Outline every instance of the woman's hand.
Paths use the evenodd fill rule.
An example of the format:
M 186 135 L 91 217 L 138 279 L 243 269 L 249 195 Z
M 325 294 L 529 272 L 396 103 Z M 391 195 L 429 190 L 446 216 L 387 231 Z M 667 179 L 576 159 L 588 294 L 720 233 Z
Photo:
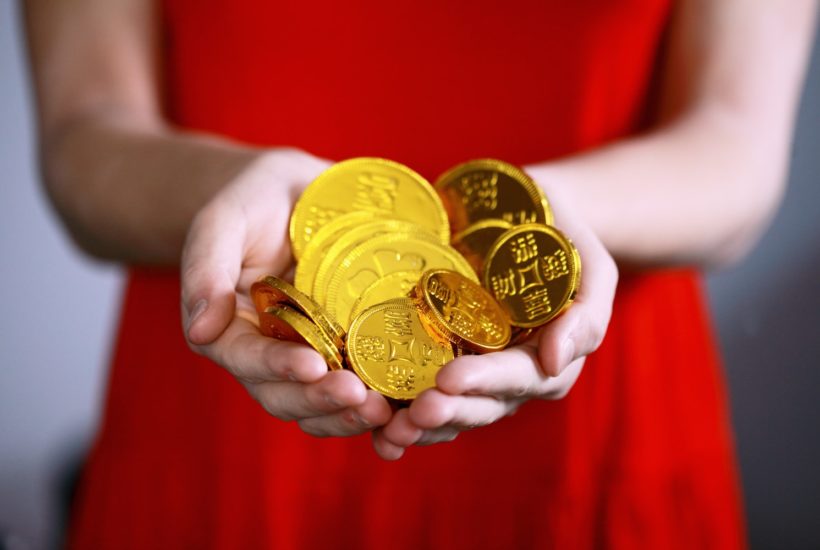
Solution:
M 561 316 L 545 326 L 524 343 L 499 352 L 457 358 L 442 368 L 436 377 L 437 387 L 423 393 L 408 408 L 397 411 L 388 424 L 372 433 L 374 448 L 381 457 L 390 460 L 399 459 L 409 445 L 424 445 L 454 440 L 462 431 L 492 423 L 516 411 L 519 406 L 530 399 L 560 399 L 568 393 L 581 372 L 586 356 L 596 350 L 603 339 L 609 322 L 618 276 L 616 264 L 587 224 L 575 214 L 576 210 L 558 188 L 546 191 L 556 215 L 556 225 L 572 239 L 581 256 L 582 269 L 580 290 L 572 306 Z
M 365 386 L 351 371 L 329 372 L 322 357 L 309 347 L 262 336 L 256 326 L 256 313 L 249 296 L 250 285 L 262 274 L 292 274 L 292 265 L 288 234 L 288 223 L 293 204 L 303 190 L 329 163 L 298 150 L 279 150 L 262 155 L 212 199 L 193 219 L 182 255 L 182 313 L 187 339 L 193 350 L 212 359 L 234 375 L 271 415 L 284 420 L 296 420 L 305 432 L 318 436 L 341 436 L 356 435 L 388 422 L 391 412 L 385 399 Z

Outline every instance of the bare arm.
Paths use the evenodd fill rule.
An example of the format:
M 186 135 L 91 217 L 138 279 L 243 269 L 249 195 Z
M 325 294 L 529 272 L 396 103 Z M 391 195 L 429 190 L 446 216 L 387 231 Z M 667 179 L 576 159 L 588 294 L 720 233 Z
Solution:
M 778 203 L 785 184 L 794 119 L 812 38 L 816 5 L 814 0 L 779 2 L 736 0 L 682 0 L 675 8 L 664 73 L 659 126 L 646 134 L 559 161 L 527 168 L 549 191 L 567 193 L 613 255 L 624 263 L 658 265 L 689 263 L 708 266 L 724 264 L 741 256 L 759 236 Z
M 257 150 L 214 137 L 190 134 L 169 127 L 163 122 L 158 97 L 156 26 L 152 0 L 28 0 L 27 12 L 30 46 L 39 105 L 43 164 L 47 188 L 69 229 L 85 249 L 100 256 L 129 261 L 182 264 L 182 304 L 186 335 L 192 349 L 214 360 L 232 374 L 270 414 L 281 419 L 298 421 L 303 430 L 316 436 L 351 436 L 385 423 L 391 411 L 383 397 L 368 390 L 350 371 L 328 373 L 323 359 L 309 347 L 263 337 L 251 321 L 256 315 L 248 296 L 249 284 L 262 273 L 284 273 L 292 266 L 286 233 L 292 202 L 302 188 L 327 166 L 327 162 L 296 150 Z
M 40 120 L 41 160 L 45 184 L 55 206 L 77 242 L 90 253 L 112 259 L 152 263 L 178 264 L 186 232 L 195 213 L 219 190 L 266 154 L 219 138 L 182 132 L 168 126 L 163 120 L 158 92 L 159 50 L 155 2 L 140 0 L 75 0 L 59 2 L 27 0 L 26 21 Z

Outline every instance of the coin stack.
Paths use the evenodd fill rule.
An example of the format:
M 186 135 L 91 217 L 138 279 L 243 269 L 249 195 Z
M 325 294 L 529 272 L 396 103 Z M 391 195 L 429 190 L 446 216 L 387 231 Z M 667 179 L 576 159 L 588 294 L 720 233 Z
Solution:
M 312 346 L 324 357 L 330 369 L 351 368 L 369 387 L 395 400 L 408 401 L 435 384 L 435 374 L 445 364 L 461 354 L 497 351 L 526 337 L 531 331 L 555 317 L 572 302 L 580 280 L 580 259 L 570 241 L 551 225 L 553 218 L 545 196 L 529 177 L 516 167 L 497 160 L 478 160 L 459 165 L 442 175 L 433 186 L 410 168 L 385 159 L 359 158 L 340 162 L 321 174 L 305 191 L 295 206 L 290 223 L 290 241 L 297 262 L 294 286 L 272 275 L 259 280 L 251 289 L 263 334 Z

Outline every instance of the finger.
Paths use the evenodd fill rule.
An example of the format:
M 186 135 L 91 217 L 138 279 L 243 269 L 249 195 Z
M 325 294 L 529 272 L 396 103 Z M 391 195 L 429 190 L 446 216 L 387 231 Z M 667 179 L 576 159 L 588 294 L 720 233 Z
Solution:
M 492 396 L 500 399 L 538 396 L 546 390 L 551 378 L 544 374 L 538 362 L 537 350 L 531 345 L 520 345 L 498 352 L 483 355 L 463 356 L 452 361 L 439 371 L 436 378 L 436 387 L 448 395 L 479 395 Z
M 251 383 L 255 383 L 288 380 L 303 382 L 314 382 L 324 376 L 328 370 L 327 365 L 318 352 L 304 345 L 262 336 L 251 321 L 235 316 L 223 333 L 214 343 L 204 346 L 192 346 L 196 351 L 212 359 L 241 381 Z
M 579 358 L 557 376 L 546 376 L 539 365 L 537 350 L 529 345 L 521 345 L 499 352 L 484 355 L 466 356 L 458 358 L 443 367 L 437 375 L 436 382 L 438 390 L 451 395 L 478 395 L 491 396 L 499 400 L 538 398 L 545 399 L 555 399 L 565 396 L 576 380 L 583 364 L 585 358 Z
M 394 461 L 402 457 L 406 448 L 393 444 L 384 437 L 382 429 L 377 429 L 372 432 L 371 441 L 374 449 L 378 456 L 385 460 Z
M 380 435 L 384 438 L 386 442 L 396 447 L 405 448 L 414 444 L 423 436 L 423 430 L 414 424 L 409 418 L 408 409 L 400 409 L 394 413 L 391 419 L 380 431 Z
M 459 428 L 446 426 L 433 430 L 424 430 L 421 438 L 416 443 L 417 446 L 427 446 L 435 444 L 445 443 L 454 441 L 463 430 Z
M 595 351 L 601 345 L 609 323 L 618 277 L 617 267 L 611 257 L 597 238 L 588 231 L 580 231 L 576 239 L 583 266 L 579 291 L 572 305 L 565 313 L 542 328 L 538 335 L 538 347 L 539 361 L 544 373 L 550 376 L 557 376 L 572 362 Z
M 411 423 L 414 427 L 424 430 L 437 430 L 441 428 L 456 428 L 460 430 L 470 429 L 494 423 L 514 411 L 520 404 L 522 400 L 502 400 L 487 396 L 448 395 L 435 388 L 424 392 L 416 398 L 408 410 L 408 416 Z M 424 441 L 424 433 L 417 441 Z M 436 439 L 430 433 L 425 437 Z
M 192 344 L 201 345 L 213 342 L 227 327 L 235 309 L 235 291 L 241 269 L 245 230 L 243 215 L 224 201 L 219 208 L 214 207 L 203 209 L 192 222 L 182 256 L 181 272 L 183 318 L 186 335 Z
M 420 430 L 420 436 L 413 445 L 424 446 L 440 443 L 449 442 L 455 440 L 462 430 L 454 427 L 444 427 L 433 430 Z M 405 451 L 406 447 L 397 445 L 385 437 L 382 429 L 373 432 L 373 445 L 378 455 L 387 460 L 396 460 L 402 457 Z
M 298 420 L 338 413 L 347 408 L 362 405 L 367 397 L 367 390 L 355 374 L 349 371 L 331 371 L 315 383 L 305 384 L 297 382 L 272 382 L 246 385 L 250 394 L 272 415 L 283 420 Z
M 372 430 L 387 423 L 391 415 L 391 408 L 383 396 L 369 389 L 366 399 L 361 405 L 349 408 L 334 414 L 304 419 L 299 421 L 300 428 L 308 434 L 319 437 L 340 436 L 353 436 Z

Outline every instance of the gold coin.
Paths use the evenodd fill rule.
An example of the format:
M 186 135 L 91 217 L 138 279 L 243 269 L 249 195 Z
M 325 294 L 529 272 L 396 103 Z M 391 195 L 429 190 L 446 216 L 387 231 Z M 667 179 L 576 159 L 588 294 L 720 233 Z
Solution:
M 353 248 L 330 275 L 330 281 L 327 287 L 326 309 L 337 319 L 343 319 L 348 317 L 356 300 L 373 283 L 391 273 L 402 271 L 421 271 L 439 268 L 456 271 L 477 282 L 477 277 L 468 263 L 457 251 L 448 245 L 432 241 L 421 235 L 415 234 L 389 234 L 376 237 Z
M 340 350 L 334 346 L 329 337 L 316 325 L 308 318 L 289 306 L 281 304 L 276 306 L 272 306 L 259 313 L 260 330 L 264 335 L 279 339 L 308 345 L 318 352 L 332 370 L 342 369 L 344 365 Z
M 329 283 L 333 275 L 349 252 L 359 245 L 381 235 L 398 235 L 403 234 L 416 236 L 437 243 L 441 242 L 437 236 L 407 221 L 381 219 L 372 221 L 349 230 L 326 250 L 315 275 L 312 295 L 321 305 L 327 305 L 327 293 Z
M 451 245 L 457 250 L 468 260 L 478 274 L 482 273 L 484 261 L 490 249 L 497 239 L 513 225 L 503 220 L 488 219 L 479 221 L 453 236 Z
M 255 305 L 257 312 L 261 312 L 270 307 L 277 305 L 287 305 L 297 310 L 320 328 L 340 351 L 344 347 L 345 331 L 322 307 L 309 297 L 287 282 L 275 276 L 265 276 L 251 286 L 251 297 Z
M 484 286 L 491 292 L 510 318 L 512 325 L 528 328 L 537 327 L 549 321 L 566 309 L 574 298 L 580 283 L 580 257 L 571 242 L 558 230 L 550 226 L 532 224 L 515 227 L 503 234 L 490 250 L 484 269 Z
M 508 347 L 515 346 L 520 344 L 527 340 L 537 330 L 533 328 L 512 327 L 511 338 Z
M 470 280 L 459 273 L 447 270 L 432 270 L 424 273 L 415 290 L 414 296 L 423 321 L 429 322 L 437 331 L 447 337 L 454 345 L 481 353 L 502 350 L 508 343 L 511 336 L 509 320 L 503 310 L 488 292 L 477 283 Z
M 449 224 L 446 213 L 439 197 L 427 181 L 413 170 L 399 163 L 377 158 L 356 158 L 337 163 L 321 174 L 306 189 L 297 202 L 291 217 L 289 231 L 293 253 L 296 258 L 300 258 L 307 244 L 323 225 L 342 214 L 353 211 L 365 211 L 379 217 L 411 221 L 439 236 L 443 242 L 449 242 Z
M 392 299 L 405 298 L 409 297 L 411 292 L 418 282 L 422 275 L 421 271 L 399 271 L 387 275 L 377 280 L 370 285 L 353 304 L 348 323 L 348 327 L 354 318 L 362 313 L 365 309 Z
M 391 398 L 401 400 L 412 400 L 425 390 L 434 387 L 436 374 L 440 368 L 455 357 L 452 345 L 447 340 L 426 331 L 419 318 L 417 309 L 410 298 L 392 301 L 370 307 L 354 320 L 349 334 L 347 350 L 348 363 L 354 371 L 370 388 Z
M 316 274 L 322 261 L 327 255 L 327 251 L 339 238 L 352 228 L 373 220 L 373 214 L 361 211 L 343 214 L 322 226 L 313 238 L 308 242 L 300 259 L 296 266 L 294 280 L 294 286 L 306 293 L 312 294 Z
M 447 209 L 453 233 L 461 232 L 478 221 L 489 219 L 500 219 L 514 225 L 529 223 L 553 223 L 553 218 L 545 195 L 532 179 L 518 168 L 502 161 L 491 159 L 480 159 L 467 162 L 450 169 L 435 182 L 435 187 Z

